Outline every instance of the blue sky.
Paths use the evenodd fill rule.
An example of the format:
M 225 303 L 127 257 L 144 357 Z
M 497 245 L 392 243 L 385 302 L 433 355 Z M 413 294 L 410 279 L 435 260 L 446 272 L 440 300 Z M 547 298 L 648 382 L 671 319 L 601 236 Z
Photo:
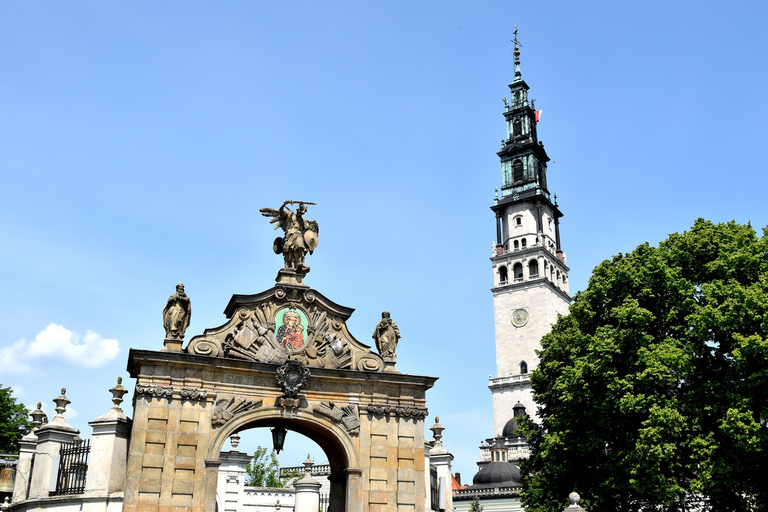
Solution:
M 487 376 L 495 373 L 490 257 L 496 227 L 489 207 L 501 178 L 496 152 L 505 133 L 502 99 L 512 78 L 512 25 L 520 28 L 522 71 L 542 116 L 538 132 L 550 155 L 549 182 L 565 215 L 561 222 L 562 244 L 568 256 L 572 293 L 585 287 L 593 266 L 612 255 L 689 228 L 697 217 L 752 223 L 759 230 L 768 223 L 764 196 L 768 185 L 764 167 L 768 9 L 765 2 L 522 2 L 518 1 L 322 2 L 32 2 L 6 0 L 0 4 L 0 247 L 0 381 L 30 407 L 41 400 L 49 413 L 62 385 L 72 402 L 69 422 L 88 434 L 88 423 L 111 406 L 108 390 L 120 374 L 134 388 L 125 371 L 128 348 L 162 349 L 162 310 L 176 283 L 183 282 L 194 306 L 187 338 L 224 322 L 222 311 L 233 293 L 255 293 L 271 287 L 282 260 L 270 251 L 275 232 L 257 210 L 290 199 L 317 202 L 307 215 L 320 224 L 320 242 L 307 283 L 335 302 L 357 309 L 348 326 L 365 343 L 384 309 L 391 312 L 402 333 L 397 366 L 402 372 L 441 377 L 428 395 L 429 425 L 440 415 L 445 442 L 466 482 L 475 473 L 479 441 L 493 434 Z M 307 451 L 297 447 L 284 464 L 299 464 Z

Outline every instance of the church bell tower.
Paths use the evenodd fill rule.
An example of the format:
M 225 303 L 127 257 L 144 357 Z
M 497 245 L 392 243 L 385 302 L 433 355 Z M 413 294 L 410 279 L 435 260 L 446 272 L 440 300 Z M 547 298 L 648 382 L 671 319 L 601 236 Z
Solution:
M 540 348 L 540 341 L 561 315 L 567 314 L 570 303 L 566 258 L 560 244 L 559 220 L 563 216 L 549 190 L 546 165 L 550 160 L 537 134 L 537 125 L 540 112 L 535 111 L 534 100 L 529 101 L 529 87 L 521 77 L 519 45 L 515 28 L 514 50 L 515 64 L 514 79 L 509 86 L 511 98 L 504 98 L 504 116 L 506 123 L 506 138 L 501 142 L 500 157 L 502 176 L 501 192 L 497 193 L 492 208 L 496 221 L 496 240 L 492 257 L 497 376 L 488 380 L 493 399 L 494 437 L 513 437 L 515 417 L 525 414 L 536 418 L 536 407 L 532 397 L 530 374 L 539 361 L 535 351 Z M 509 459 L 518 458 L 511 451 Z

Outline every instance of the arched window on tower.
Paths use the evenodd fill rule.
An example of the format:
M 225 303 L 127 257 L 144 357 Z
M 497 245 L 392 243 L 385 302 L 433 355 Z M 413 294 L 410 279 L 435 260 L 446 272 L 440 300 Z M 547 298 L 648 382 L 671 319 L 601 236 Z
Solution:
M 514 277 L 516 281 L 522 281 L 523 279 L 523 268 L 522 264 L 518 262 L 514 265 L 513 269 Z
M 515 183 L 523 181 L 524 174 L 523 173 L 523 163 L 519 160 L 514 161 L 512 166 L 513 170 L 513 179 Z
M 498 271 L 499 277 L 499 285 L 506 285 L 508 281 L 508 276 L 507 267 L 505 266 L 501 266 Z
M 515 240 L 513 243 L 514 250 L 517 251 L 519 250 L 519 244 L 518 240 Z
M 513 121 L 513 136 L 518 136 L 522 135 L 522 124 L 521 120 L 518 118 Z
M 520 373 L 522 374 L 526 374 L 528 373 L 528 369 L 527 364 L 525 361 L 521 361 L 520 366 Z
M 523 249 L 527 247 L 527 242 L 525 238 L 522 238 L 521 243 L 521 245 Z
M 539 273 L 539 267 L 538 262 L 536 259 L 532 259 L 529 263 L 529 277 L 534 278 L 534 277 L 538 277 Z

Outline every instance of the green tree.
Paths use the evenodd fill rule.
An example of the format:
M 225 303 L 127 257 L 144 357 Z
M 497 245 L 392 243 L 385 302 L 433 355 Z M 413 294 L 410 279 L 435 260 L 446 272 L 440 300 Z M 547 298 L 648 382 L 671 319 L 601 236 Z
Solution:
M 522 499 L 528 512 L 552 511 L 567 505 L 563 498 L 573 491 L 581 493 L 583 507 L 591 512 L 658 510 L 679 511 L 692 509 L 703 497 L 705 510 L 768 511 L 768 352 L 768 227 L 759 238 L 750 225 L 716 224 L 699 219 L 687 233 L 670 235 L 658 248 L 643 244 L 630 254 L 621 254 L 596 266 L 586 290 L 575 295 L 569 315 L 561 318 L 542 342 L 540 363 L 532 375 L 532 385 L 539 408 L 540 425 L 527 420 L 521 428 L 533 447 L 530 459 L 521 463 L 523 482 Z
M 247 464 L 246 469 L 247 476 L 245 486 L 267 487 L 278 488 L 283 487 L 279 477 L 279 462 L 274 451 L 267 448 L 259 446 L 256 450 L 252 460 Z
M 279 462 L 274 451 L 264 447 L 259 446 L 255 452 L 253 458 L 246 466 L 246 486 L 265 487 L 280 488 L 292 486 L 298 475 L 298 471 L 294 470 L 290 471 L 283 475 L 283 480 L 280 479 L 280 469 Z
M 473 496 L 471 501 L 470 504 L 469 512 L 482 512 L 484 507 L 481 506 L 477 496 Z
M 23 404 L 17 403 L 13 395 L 13 390 L 9 387 L 4 387 L 0 383 L 0 453 L 18 453 L 18 441 L 31 430 L 32 426 L 28 416 L 29 412 Z

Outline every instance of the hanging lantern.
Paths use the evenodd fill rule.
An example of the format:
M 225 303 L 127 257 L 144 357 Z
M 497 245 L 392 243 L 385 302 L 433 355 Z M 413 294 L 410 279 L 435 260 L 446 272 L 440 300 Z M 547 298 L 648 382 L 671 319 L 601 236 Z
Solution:
M 278 455 L 283 449 L 285 438 L 287 433 L 286 429 L 282 427 L 275 427 L 271 429 L 273 444 L 273 448 Z

